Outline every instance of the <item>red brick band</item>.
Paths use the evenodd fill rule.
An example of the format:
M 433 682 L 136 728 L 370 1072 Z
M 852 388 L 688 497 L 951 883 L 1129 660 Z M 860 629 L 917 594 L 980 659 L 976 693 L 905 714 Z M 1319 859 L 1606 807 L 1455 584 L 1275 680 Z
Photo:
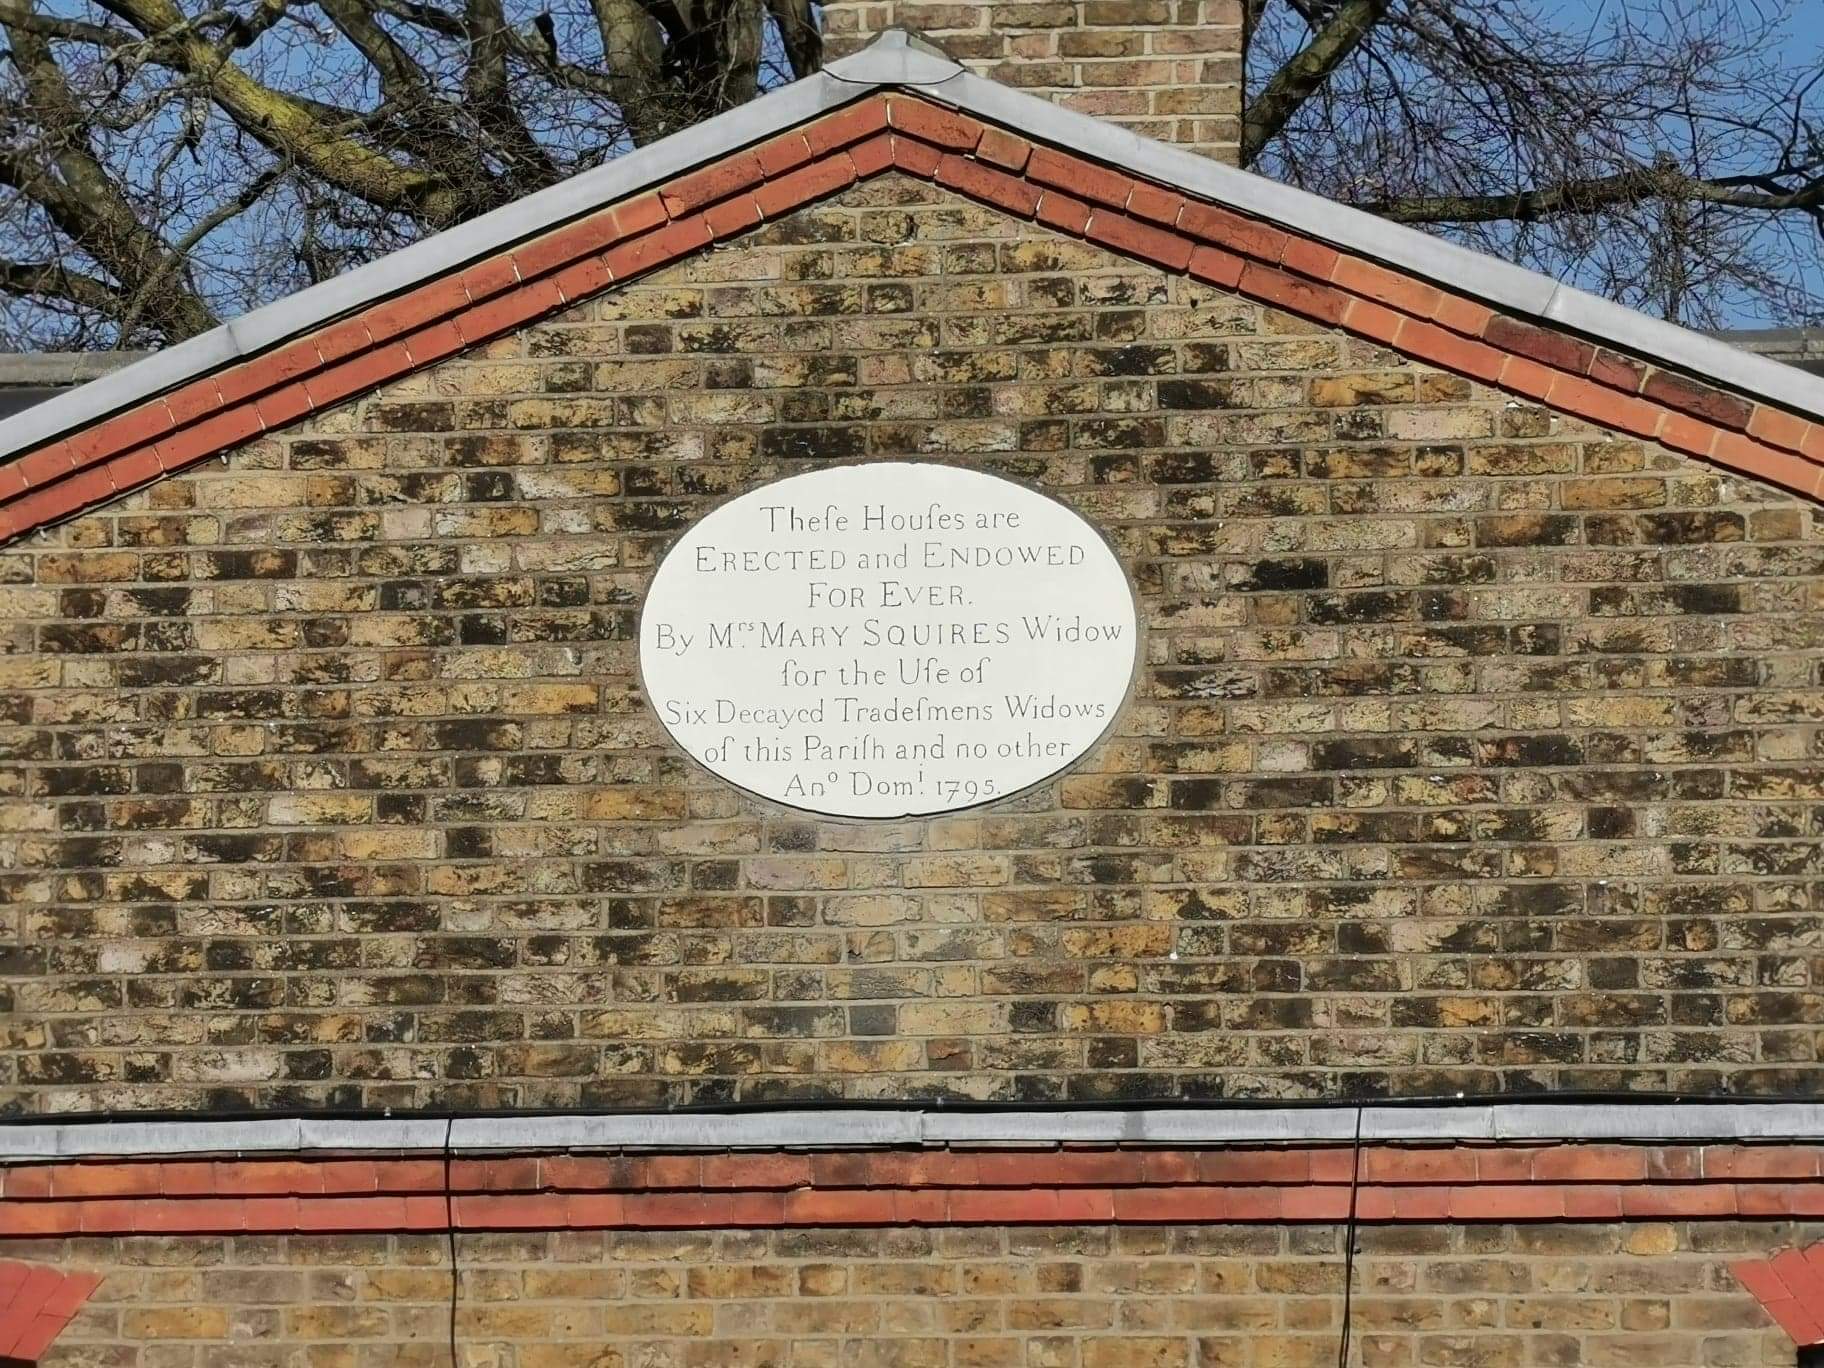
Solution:
M 0 1362 L 32 1362 L 38 1360 L 101 1283 L 98 1275 L 63 1272 L 55 1268 L 0 1260 Z
M 471 1230 L 1105 1223 L 1335 1223 L 1350 1214 L 1354 1154 L 1348 1146 L 1203 1150 L 1109 1149 L 879 1151 L 757 1154 L 537 1155 L 451 1161 L 436 1156 L 82 1162 L 19 1166 L 0 1172 L 0 1237 L 176 1233 L 197 1234 Z M 1355 1212 L 1367 1222 L 1824 1218 L 1824 1146 L 1373 1146 L 1364 1149 Z
M 1824 1344 L 1824 1242 L 1803 1250 L 1788 1250 L 1769 1260 L 1744 1261 L 1731 1266 L 1737 1278 L 1799 1346 Z
M 0 542 L 69 516 L 350 398 L 890 169 L 934 181 L 968 197 L 1122 253 L 1381 343 L 1414 358 L 1808 496 L 1824 498 L 1824 425 L 1530 321 L 1513 318 L 1394 270 L 1023 138 L 909 95 L 872 97 L 608 208 L 96 423 L 0 465 Z

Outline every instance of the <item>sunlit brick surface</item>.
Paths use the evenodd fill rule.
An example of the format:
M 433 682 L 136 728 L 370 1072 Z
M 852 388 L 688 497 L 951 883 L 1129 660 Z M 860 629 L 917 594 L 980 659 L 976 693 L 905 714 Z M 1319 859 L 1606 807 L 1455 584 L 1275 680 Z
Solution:
M 1083 1228 L 462 1236 L 459 1244 L 458 1363 L 521 1368 L 702 1368 L 770 1364 L 788 1368 L 1328 1368 L 1336 1363 L 1342 1304 L 1341 1234 L 1334 1228 Z M 1626 1228 L 1578 1226 L 1363 1229 L 1356 1271 L 1351 1364 L 1366 1368 L 1572 1364 L 1599 1366 L 1792 1365 L 1792 1344 L 1728 1271 L 1732 1261 L 1778 1247 L 1769 1228 L 1675 1222 Z M 44 1361 L 46 1368 L 320 1364 L 351 1368 L 447 1365 L 451 1282 L 443 1238 L 362 1236 L 240 1240 L 78 1241 L 33 1247 L 39 1256 L 104 1273 L 105 1280 Z
M 5 1094 L 15 1109 L 634 1104 L 815 1097 L 1145 1098 L 1621 1088 L 1813 1093 L 1817 1066 L 1824 550 L 1814 505 L 1235 294 L 1213 248 L 1177 276 L 893 174 L 470 352 L 0 553 L 5 639 L 0 885 L 21 941 L 8 970 Z M 671 750 L 637 690 L 633 629 L 644 584 L 665 544 L 719 498 L 825 459 L 949 459 L 1034 482 L 1109 531 L 1141 596 L 1147 669 L 1111 740 L 1074 772 L 1019 802 L 924 824 L 822 824 L 743 799 Z M 1367 292 L 1352 304 L 1301 277 L 1229 256 L 1242 289 L 1324 311 L 1400 293 L 1275 243 L 1261 249 Z M 1101 227 L 1139 239 L 1143 201 Z

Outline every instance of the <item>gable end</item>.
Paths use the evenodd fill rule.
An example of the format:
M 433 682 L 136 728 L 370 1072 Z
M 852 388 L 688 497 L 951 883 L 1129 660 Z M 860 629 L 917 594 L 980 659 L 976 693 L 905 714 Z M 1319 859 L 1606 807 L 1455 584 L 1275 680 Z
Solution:
M 1379 343 L 1418 360 L 1811 498 L 1824 497 L 1824 424 L 1772 403 L 1745 397 L 1576 333 L 1491 308 L 1484 302 L 1337 247 L 1040 142 L 915 94 L 875 94 L 367 307 L 30 450 L 0 466 L 0 542 L 53 524 L 539 319 L 891 169 L 925 179 L 1000 211 Z

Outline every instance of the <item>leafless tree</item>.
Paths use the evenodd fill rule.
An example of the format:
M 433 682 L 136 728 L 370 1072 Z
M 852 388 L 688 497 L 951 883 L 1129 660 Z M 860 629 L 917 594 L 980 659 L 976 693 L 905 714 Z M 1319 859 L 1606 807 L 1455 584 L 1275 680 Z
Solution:
M 817 68 L 821 52 L 813 0 L 0 0 L 0 346 L 97 348 L 167 343 L 570 175 Z M 1248 0 L 1250 97 L 1245 156 L 1258 169 L 1404 221 L 1432 225 L 1494 252 L 1570 276 L 1625 301 L 1698 323 L 1751 311 L 1792 322 L 1818 316 L 1817 241 L 1824 201 L 1824 155 L 1809 107 L 1819 37 L 1787 12 L 1716 0 L 1615 0 L 1576 31 L 1544 0 Z
M 1401 222 L 1420 225 L 1670 319 L 1704 327 L 1751 320 L 1797 324 L 1824 318 L 1824 89 L 1824 7 L 1811 0 L 1789 5 L 1745 0 L 1596 0 L 1581 6 L 1525 0 L 1248 0 L 1249 85 L 1243 159 L 1255 169 Z
M 559 180 L 627 149 L 749 100 L 762 88 L 818 68 L 821 43 L 809 0 L 69 0 L 0 0 L 6 59 L 0 74 L 0 290 L 10 301 L 0 340 L 15 347 L 114 347 L 166 343 Z

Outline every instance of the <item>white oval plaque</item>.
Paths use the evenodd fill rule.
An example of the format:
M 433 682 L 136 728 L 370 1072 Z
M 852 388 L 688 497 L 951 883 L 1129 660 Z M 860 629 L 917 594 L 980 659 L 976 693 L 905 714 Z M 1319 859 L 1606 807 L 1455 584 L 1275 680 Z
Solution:
M 665 728 L 695 759 L 732 784 L 781 803 L 826 815 L 883 818 L 942 813 L 1007 796 L 1065 769 L 1113 723 L 1133 674 L 1138 636 L 1134 600 L 1119 561 L 1092 525 L 1059 502 L 997 476 L 932 464 L 885 463 L 824 469 L 764 486 L 713 510 L 680 539 L 657 569 L 642 614 L 639 649 L 646 690 Z

